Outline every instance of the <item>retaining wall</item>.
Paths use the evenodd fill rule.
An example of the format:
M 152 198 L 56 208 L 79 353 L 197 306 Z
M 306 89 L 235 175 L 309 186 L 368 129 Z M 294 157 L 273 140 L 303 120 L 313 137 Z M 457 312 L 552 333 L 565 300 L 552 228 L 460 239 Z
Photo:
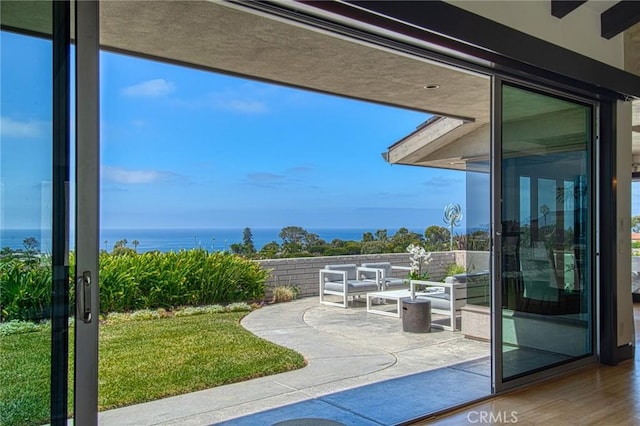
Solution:
M 271 297 L 271 289 L 279 285 L 289 285 L 299 288 L 298 297 L 319 296 L 319 270 L 330 264 L 353 264 L 360 265 L 367 262 L 389 262 L 396 266 L 410 266 L 409 253 L 394 253 L 392 254 L 376 254 L 295 258 L 260 260 L 256 261 L 264 268 L 271 270 L 271 275 L 267 282 L 267 297 Z M 433 252 L 431 262 L 427 268 L 431 280 L 440 281 L 445 278 L 448 268 L 456 262 L 456 252 Z M 406 277 L 406 271 L 394 271 L 394 277 Z

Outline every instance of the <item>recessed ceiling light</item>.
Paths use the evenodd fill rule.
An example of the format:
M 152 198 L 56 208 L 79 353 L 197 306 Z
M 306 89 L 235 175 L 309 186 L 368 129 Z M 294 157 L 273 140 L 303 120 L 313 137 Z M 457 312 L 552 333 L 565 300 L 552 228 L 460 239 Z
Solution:
M 426 84 L 423 88 L 427 90 L 433 90 L 441 88 L 439 84 Z

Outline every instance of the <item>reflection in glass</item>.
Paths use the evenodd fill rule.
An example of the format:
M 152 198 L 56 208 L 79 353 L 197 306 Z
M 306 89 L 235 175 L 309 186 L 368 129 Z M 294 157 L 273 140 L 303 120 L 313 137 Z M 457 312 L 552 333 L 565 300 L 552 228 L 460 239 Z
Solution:
M 51 278 L 52 180 L 52 45 L 50 40 L 2 31 L 0 61 L 2 65 L 0 98 L 1 102 L 0 166 L 0 321 L 5 330 L 31 328 L 32 332 L 18 334 L 11 331 L 0 334 L 0 424 L 42 424 L 50 422 L 51 336 L 50 324 L 44 320 L 50 319 Z M 6 326 L 12 320 L 23 321 L 11 327 Z
M 591 111 L 590 107 L 504 85 L 503 92 L 502 159 L 502 279 L 503 379 L 507 380 L 592 354 L 592 314 L 589 258 L 591 219 L 589 212 L 589 143 L 591 136 Z

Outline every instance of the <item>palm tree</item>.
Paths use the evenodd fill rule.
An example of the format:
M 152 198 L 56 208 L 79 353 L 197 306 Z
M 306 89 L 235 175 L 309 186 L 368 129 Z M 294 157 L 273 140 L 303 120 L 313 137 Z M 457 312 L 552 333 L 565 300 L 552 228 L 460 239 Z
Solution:
M 542 213 L 544 220 L 544 226 L 548 225 L 546 220 L 547 216 L 550 212 L 550 209 L 548 205 L 544 204 L 540 207 L 540 212 Z
M 139 245 L 139 241 L 138 240 L 134 240 L 133 239 L 132 244 L 134 247 L 134 251 L 138 252 L 137 251 L 137 246 Z

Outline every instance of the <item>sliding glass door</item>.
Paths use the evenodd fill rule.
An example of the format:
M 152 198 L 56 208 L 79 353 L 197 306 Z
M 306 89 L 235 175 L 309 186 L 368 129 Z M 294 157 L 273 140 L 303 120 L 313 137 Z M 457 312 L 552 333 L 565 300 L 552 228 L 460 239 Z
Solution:
M 496 276 L 494 303 L 495 318 L 494 377 L 497 390 L 518 385 L 553 368 L 560 368 L 573 361 L 592 357 L 594 353 L 592 254 L 593 193 L 592 156 L 594 105 L 515 86 L 496 79 L 494 91 L 494 172 L 494 214 L 496 234 L 494 264 Z
M 2 115 L 0 127 L 0 317 L 0 423 L 8 425 L 50 423 L 54 425 L 66 424 L 70 410 L 69 361 L 71 333 L 69 323 L 72 312 L 70 301 L 69 235 L 70 131 L 70 10 L 68 2 L 3 2 L 0 12 L 2 27 L 0 35 L 2 72 L 0 93 Z
M 98 222 L 98 77 L 97 1 L 76 2 L 75 55 L 79 72 L 76 80 L 72 76 L 73 52 L 71 46 L 71 1 L 44 1 L 32 2 L 2 1 L 0 5 L 1 30 L 0 37 L 1 90 L 0 159 L 0 423 L 4 425 L 42 424 L 67 425 L 70 417 L 77 424 L 88 425 L 97 424 L 97 328 L 99 314 L 97 284 Z M 72 120 L 74 92 L 74 82 L 76 119 Z M 73 150 L 74 131 L 76 142 Z

